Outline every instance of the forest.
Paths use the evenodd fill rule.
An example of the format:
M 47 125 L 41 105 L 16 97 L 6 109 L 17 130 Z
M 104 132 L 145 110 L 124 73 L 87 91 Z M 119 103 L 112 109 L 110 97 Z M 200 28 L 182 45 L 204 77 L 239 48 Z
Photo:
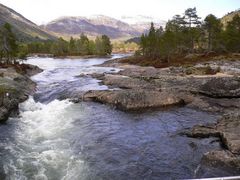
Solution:
M 16 63 L 18 58 L 23 60 L 26 59 L 27 55 L 32 54 L 51 54 L 54 56 L 76 56 L 93 55 L 104 56 L 112 54 L 112 45 L 110 40 L 108 36 L 104 35 L 100 36 L 101 37 L 96 37 L 95 41 L 93 40 L 89 40 L 87 36 L 83 34 L 77 39 L 72 38 L 68 41 L 67 41 L 60 37 L 55 41 L 37 41 L 25 43 L 17 41 L 19 40 L 14 33 L 10 24 L 6 22 L 0 29 L 0 61 L 7 64 L 12 63 Z
M 232 20 L 225 25 L 221 24 L 221 19 L 219 19 L 215 16 L 213 14 L 209 14 L 202 22 L 200 17 L 198 16 L 196 8 L 190 8 L 185 11 L 183 16 L 179 15 L 175 15 L 172 19 L 167 22 L 165 29 L 163 27 L 155 28 L 153 22 L 148 33 L 141 36 L 140 45 L 140 50 L 136 52 L 136 55 L 148 58 L 148 60 L 160 60 L 168 62 L 178 57 L 185 56 L 188 54 L 199 53 L 197 54 L 204 53 L 220 54 L 223 53 L 238 53 L 240 50 L 240 17 L 237 15 L 234 16 Z
M 39 53 L 52 54 L 55 56 L 76 56 L 93 55 L 97 55 L 101 56 L 110 55 L 112 51 L 112 47 L 111 42 L 108 36 L 104 35 L 100 36 L 101 37 L 96 37 L 95 41 L 93 40 L 89 40 L 87 36 L 83 34 L 81 34 L 79 38 L 80 39 L 74 39 L 72 36 L 69 41 L 67 41 L 60 37 L 57 41 L 36 42 L 29 43 L 25 46 L 27 46 L 28 53 Z

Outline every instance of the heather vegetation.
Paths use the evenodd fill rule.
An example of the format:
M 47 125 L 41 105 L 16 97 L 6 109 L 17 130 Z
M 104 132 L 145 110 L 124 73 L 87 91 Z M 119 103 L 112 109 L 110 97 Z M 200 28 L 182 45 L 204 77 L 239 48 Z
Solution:
M 206 17 L 202 22 L 201 18 L 197 14 L 196 8 L 190 8 L 185 11 L 184 16 L 177 15 L 167 22 L 165 30 L 161 27 L 159 28 L 155 28 L 152 22 L 151 27 L 148 33 L 141 36 L 140 46 L 140 50 L 136 52 L 136 56 L 150 60 L 148 61 L 159 61 L 167 63 L 170 63 L 180 59 L 190 54 L 196 54 L 191 58 L 199 57 L 198 55 L 218 54 L 227 53 L 239 53 L 240 49 L 240 17 L 236 14 L 231 21 L 227 25 L 224 29 L 220 19 L 215 16 L 211 14 Z

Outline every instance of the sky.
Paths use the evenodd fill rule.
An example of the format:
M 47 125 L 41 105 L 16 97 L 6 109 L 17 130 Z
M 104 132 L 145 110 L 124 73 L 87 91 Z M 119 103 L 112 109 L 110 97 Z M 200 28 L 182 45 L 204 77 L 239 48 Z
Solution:
M 0 3 L 13 9 L 35 23 L 40 25 L 62 16 L 88 16 L 100 14 L 110 16 L 118 19 L 123 16 L 135 16 L 140 15 L 149 16 L 163 20 L 167 20 L 172 18 L 175 14 L 181 14 L 188 8 L 193 7 L 197 7 L 198 15 L 203 18 L 207 15 L 211 13 L 217 16 L 217 17 L 221 17 L 229 12 L 233 11 L 240 8 L 240 0 L 0 0 Z

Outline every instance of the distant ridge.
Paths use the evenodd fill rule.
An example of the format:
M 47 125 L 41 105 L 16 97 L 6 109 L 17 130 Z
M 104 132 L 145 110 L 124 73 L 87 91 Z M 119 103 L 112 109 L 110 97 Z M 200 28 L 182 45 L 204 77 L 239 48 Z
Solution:
M 66 17 L 66 16 L 58 18 L 46 24 L 41 26 L 43 28 L 48 31 L 52 32 L 59 36 L 78 36 L 83 33 L 89 36 L 96 36 L 104 34 L 108 36 L 112 39 L 119 39 L 123 38 L 127 39 L 140 36 L 141 34 L 146 32 L 149 28 L 152 20 L 150 16 L 149 19 L 144 18 L 138 17 L 134 19 L 136 17 L 124 17 L 120 20 L 110 17 L 102 15 L 93 15 L 95 16 L 86 17 L 76 16 L 78 17 L 70 16 Z M 137 22 L 133 24 L 128 23 L 128 19 L 134 21 L 134 20 L 138 21 L 141 19 L 143 21 Z M 165 21 L 161 21 L 161 23 L 156 23 L 156 27 L 161 25 L 165 25 Z
M 78 36 L 82 33 L 83 33 L 90 36 L 96 36 L 105 34 L 106 35 L 113 39 L 121 38 L 126 37 L 131 37 L 138 36 L 142 33 L 133 28 L 128 24 L 119 20 L 109 17 L 101 15 L 96 15 L 98 16 L 86 17 L 61 17 L 50 22 L 45 25 L 42 25 L 43 28 L 48 31 L 65 36 Z

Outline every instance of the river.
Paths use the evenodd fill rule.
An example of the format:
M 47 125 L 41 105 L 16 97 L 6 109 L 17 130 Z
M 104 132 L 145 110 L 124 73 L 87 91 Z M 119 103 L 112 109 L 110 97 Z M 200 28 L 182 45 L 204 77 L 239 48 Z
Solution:
M 98 80 L 88 77 L 78 77 L 82 73 L 87 74 L 103 72 L 117 72 L 119 69 L 92 66 L 102 63 L 109 59 L 73 59 L 31 58 L 26 62 L 39 66 L 45 71 L 32 77 L 37 84 L 36 94 L 20 105 L 20 117 L 10 118 L 5 125 L 0 125 L 0 179 L 19 180 L 35 179 L 40 180 L 81 180 L 100 179 L 104 180 L 111 179 L 177 179 L 228 175 L 232 173 L 220 169 L 202 168 L 201 159 L 204 152 L 221 148 L 215 138 L 203 139 L 193 139 L 178 135 L 181 130 L 200 123 L 216 122 L 216 115 L 194 110 L 184 107 L 178 107 L 157 111 L 133 112 L 129 113 L 120 111 L 106 105 L 90 102 L 84 102 L 75 104 L 64 98 L 64 94 L 97 89 L 107 89 L 105 85 L 100 85 Z M 114 58 L 119 57 L 115 54 Z

